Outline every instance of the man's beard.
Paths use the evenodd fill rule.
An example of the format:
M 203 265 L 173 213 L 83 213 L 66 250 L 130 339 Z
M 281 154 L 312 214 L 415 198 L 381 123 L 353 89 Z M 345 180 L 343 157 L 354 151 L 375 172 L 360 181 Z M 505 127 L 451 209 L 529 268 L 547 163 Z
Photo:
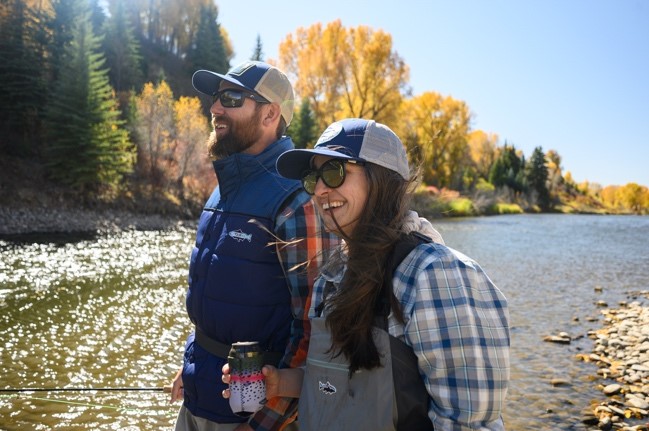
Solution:
M 261 114 L 261 110 L 255 107 L 255 112 L 249 119 L 236 122 L 230 118 L 224 117 L 213 117 L 212 122 L 213 126 L 217 123 L 226 123 L 229 127 L 229 131 L 219 139 L 214 129 L 209 137 L 207 142 L 210 156 L 214 159 L 221 159 L 233 154 L 244 152 L 258 141 L 261 136 L 260 124 Z

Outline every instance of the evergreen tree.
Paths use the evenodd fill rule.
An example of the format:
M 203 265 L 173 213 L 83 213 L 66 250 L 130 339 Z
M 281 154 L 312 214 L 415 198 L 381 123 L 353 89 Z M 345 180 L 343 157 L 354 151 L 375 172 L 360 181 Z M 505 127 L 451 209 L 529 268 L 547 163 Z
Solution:
M 54 16 L 48 23 L 50 29 L 52 34 L 52 42 L 50 46 L 51 64 L 52 62 L 51 81 L 57 81 L 60 71 L 63 66 L 63 57 L 67 48 L 73 40 L 73 31 L 78 12 L 85 4 L 81 3 L 81 0 L 53 0 L 52 5 Z
M 547 211 L 550 207 L 550 196 L 547 184 L 549 175 L 545 157 L 541 147 L 536 147 L 533 152 L 532 156 L 526 170 L 526 182 L 530 191 L 536 195 L 537 202 L 543 211 Z
M 508 187 L 513 190 L 519 192 L 524 190 L 523 168 L 525 164 L 525 160 L 518 156 L 514 147 L 505 144 L 501 153 L 492 166 L 489 176 L 489 182 L 498 187 Z
M 41 23 L 46 20 L 45 12 L 39 8 L 28 8 L 22 0 L 11 0 L 0 3 L 0 95 L 0 151 L 23 156 L 29 155 L 33 156 L 38 153 L 40 122 L 43 108 L 46 104 L 48 86 L 46 80 L 47 66 L 44 53 L 47 42 L 47 33 Z
M 123 175 L 131 171 L 134 159 L 133 145 L 129 142 L 127 132 L 122 127 L 123 121 L 119 120 L 120 113 L 112 89 L 109 84 L 107 72 L 103 67 L 105 61 L 102 54 L 97 52 L 100 45 L 100 39 L 94 35 L 87 10 L 79 8 L 76 12 L 75 25 L 72 30 L 73 38 L 63 53 L 60 72 L 60 78 L 56 84 L 45 114 L 47 137 L 46 165 L 49 169 L 52 177 L 83 192 L 99 191 L 104 187 L 112 188 L 118 184 Z
M 106 15 L 101 5 L 100 4 L 101 0 L 88 0 L 89 2 L 90 14 L 91 12 L 90 18 L 92 26 L 93 32 L 97 35 L 103 35 L 104 31 L 104 26 L 106 19 Z
M 307 98 L 303 98 L 299 109 L 297 113 L 294 117 L 287 133 L 291 136 L 296 148 L 302 148 L 313 147 L 314 144 L 317 137 L 316 122 L 313 111 Z
M 223 39 L 221 35 L 220 26 L 217 21 L 218 12 L 215 4 L 211 4 L 207 6 L 201 6 L 201 12 L 199 25 L 195 35 L 195 39 L 189 54 L 189 65 L 191 70 L 205 69 L 221 73 L 226 73 L 229 68 L 229 62 L 227 58 Z
M 260 35 L 258 34 L 257 36 L 255 48 L 252 55 L 251 60 L 256 61 L 264 61 L 264 55 L 263 48 Z
M 134 29 L 128 20 L 125 2 L 127 0 L 117 0 L 114 4 L 111 15 L 106 24 L 106 35 L 103 45 L 109 70 L 110 83 L 117 92 L 121 92 L 131 90 L 140 91 L 143 84 L 142 58 L 140 54 L 140 45 L 134 34 Z

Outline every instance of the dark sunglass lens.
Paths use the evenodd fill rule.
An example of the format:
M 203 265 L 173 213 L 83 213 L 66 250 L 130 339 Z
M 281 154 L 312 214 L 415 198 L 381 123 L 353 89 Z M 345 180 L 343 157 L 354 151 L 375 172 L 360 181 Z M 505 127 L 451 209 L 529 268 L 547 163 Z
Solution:
M 243 105 L 244 97 L 242 93 L 236 91 L 228 90 L 221 93 L 220 98 L 221 104 L 225 107 L 239 107 Z
M 344 163 L 335 160 L 325 163 L 321 168 L 321 175 L 324 182 L 327 186 L 331 188 L 335 188 L 341 186 L 345 178 Z

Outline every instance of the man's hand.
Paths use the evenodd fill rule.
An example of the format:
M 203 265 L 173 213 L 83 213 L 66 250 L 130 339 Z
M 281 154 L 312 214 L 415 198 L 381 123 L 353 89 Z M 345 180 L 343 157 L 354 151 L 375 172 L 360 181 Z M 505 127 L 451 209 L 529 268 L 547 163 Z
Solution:
M 184 396 L 183 390 L 182 373 L 182 367 L 181 367 L 174 378 L 172 382 L 171 389 L 171 396 L 170 401 L 171 403 L 179 400 L 183 400 Z

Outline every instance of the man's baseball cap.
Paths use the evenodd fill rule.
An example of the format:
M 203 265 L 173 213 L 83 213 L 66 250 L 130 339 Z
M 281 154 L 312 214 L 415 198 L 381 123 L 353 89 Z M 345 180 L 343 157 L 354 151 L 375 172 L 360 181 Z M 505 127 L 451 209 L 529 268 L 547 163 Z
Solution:
M 281 154 L 276 163 L 279 174 L 287 178 L 296 179 L 301 179 L 304 172 L 311 168 L 311 159 L 316 155 L 321 155 L 376 164 L 396 172 L 406 180 L 410 179 L 410 172 L 405 148 L 398 136 L 389 127 L 371 120 L 353 118 L 342 120 L 331 124 L 321 135 L 313 149 L 300 149 L 290 150 Z
M 225 75 L 206 70 L 199 70 L 194 73 L 192 79 L 192 85 L 198 91 L 207 95 L 213 96 L 218 92 L 221 82 L 224 80 L 261 96 L 270 102 L 280 104 L 281 114 L 285 121 L 287 126 L 291 123 L 294 107 L 294 94 L 292 86 L 285 74 L 275 67 L 263 62 L 255 61 L 248 61 L 230 69 Z

